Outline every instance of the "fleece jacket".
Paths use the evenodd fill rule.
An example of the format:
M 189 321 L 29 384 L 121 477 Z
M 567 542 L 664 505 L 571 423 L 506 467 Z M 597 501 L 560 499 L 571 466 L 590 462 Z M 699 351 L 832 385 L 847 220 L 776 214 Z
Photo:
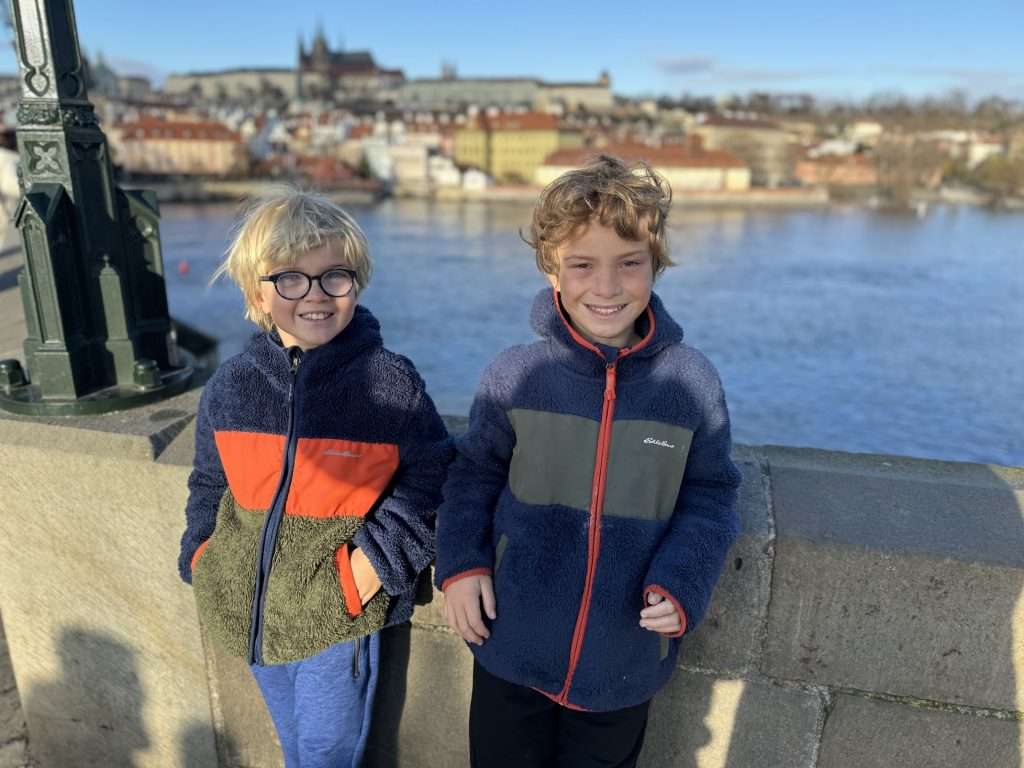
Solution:
M 565 706 L 600 711 L 619 709 L 648 700 L 668 679 L 676 663 L 681 637 L 701 622 L 728 551 L 740 529 L 734 503 L 741 477 L 732 459 L 729 418 L 720 378 L 706 357 L 682 341 L 683 333 L 655 294 L 635 327 L 642 341 L 616 351 L 591 344 L 571 327 L 556 292 L 546 288 L 535 299 L 531 320 L 542 341 L 505 350 L 485 371 L 444 489 L 444 502 L 438 513 L 437 583 L 442 589 L 471 574 L 493 574 L 497 608 L 488 639 L 470 650 L 491 675 L 541 691 Z M 655 591 L 676 606 L 684 629 L 668 638 L 638 626 L 646 593 Z
M 179 561 L 181 578 L 193 584 L 201 618 L 209 634 L 229 652 L 256 664 L 281 664 L 312 656 L 332 645 L 410 618 L 418 575 L 434 558 L 434 520 L 452 444 L 412 362 L 383 348 L 378 323 L 368 309 L 358 306 L 350 323 L 328 343 L 305 352 L 284 348 L 275 332 L 256 335 L 244 352 L 221 365 L 203 390 L 197 418 L 196 448 Z M 382 589 L 362 606 L 349 560 L 352 547 L 360 547 L 381 579 Z

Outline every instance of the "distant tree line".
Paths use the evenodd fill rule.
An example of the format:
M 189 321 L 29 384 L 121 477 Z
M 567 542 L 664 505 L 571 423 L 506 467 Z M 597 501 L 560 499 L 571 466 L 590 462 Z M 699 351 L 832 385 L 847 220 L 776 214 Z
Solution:
M 954 128 L 1002 131 L 1024 122 L 1024 103 L 994 95 L 972 102 L 964 90 L 954 89 L 943 94 L 912 98 L 900 93 L 889 91 L 876 93 L 860 101 L 824 100 L 809 94 L 784 94 L 754 91 L 744 96 L 736 95 L 720 101 L 704 96 L 684 94 L 676 98 L 664 96 L 656 101 L 661 109 L 681 108 L 693 112 L 709 112 L 721 109 L 751 113 L 780 118 L 784 117 L 843 123 L 859 120 L 876 120 L 888 125 L 895 124 L 909 130 L 923 130 L 941 128 Z

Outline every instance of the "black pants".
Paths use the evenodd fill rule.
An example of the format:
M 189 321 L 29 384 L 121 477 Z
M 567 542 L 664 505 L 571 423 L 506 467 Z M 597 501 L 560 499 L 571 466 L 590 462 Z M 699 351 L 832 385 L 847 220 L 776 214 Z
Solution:
M 537 691 L 498 679 L 475 662 L 469 724 L 471 765 L 475 768 L 634 768 L 641 750 L 647 721 L 649 702 L 612 712 L 584 712 L 564 708 Z

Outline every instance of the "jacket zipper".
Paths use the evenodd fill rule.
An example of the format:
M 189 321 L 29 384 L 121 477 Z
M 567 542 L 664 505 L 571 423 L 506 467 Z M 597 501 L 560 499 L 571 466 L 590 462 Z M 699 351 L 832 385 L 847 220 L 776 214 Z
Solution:
M 255 584 L 249 642 L 249 664 L 262 665 L 263 621 L 267 585 L 271 571 L 281 520 L 283 516 L 292 475 L 297 441 L 296 406 L 296 385 L 298 370 L 303 354 L 301 348 L 293 347 L 287 350 L 291 363 L 289 388 L 287 401 L 288 417 L 284 460 L 279 483 L 261 530 L 259 550 L 255 570 Z
M 360 642 L 361 638 L 357 637 L 354 641 L 352 667 L 352 675 L 353 679 L 358 679 L 360 676 Z
M 562 705 L 568 705 L 568 695 L 582 648 L 586 627 L 600 547 L 600 531 L 607 475 L 607 466 L 616 396 L 616 363 L 606 363 L 606 379 L 592 487 L 588 537 L 588 551 L 587 568 L 583 593 L 574 630 L 567 673 L 563 687 L 555 700 Z M 619 354 L 620 358 L 628 350 L 621 350 Z

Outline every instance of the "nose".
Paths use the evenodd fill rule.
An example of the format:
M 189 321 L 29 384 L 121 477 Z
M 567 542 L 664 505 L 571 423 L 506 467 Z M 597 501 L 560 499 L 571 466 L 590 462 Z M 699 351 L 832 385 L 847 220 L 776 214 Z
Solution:
M 324 292 L 320 280 L 322 278 L 316 277 L 311 283 L 309 292 L 305 298 L 319 301 L 332 299 L 329 295 Z
M 613 266 L 610 268 L 603 268 L 596 271 L 593 288 L 593 293 L 598 296 L 603 297 L 614 297 L 620 294 L 622 290 L 621 280 L 617 269 Z

